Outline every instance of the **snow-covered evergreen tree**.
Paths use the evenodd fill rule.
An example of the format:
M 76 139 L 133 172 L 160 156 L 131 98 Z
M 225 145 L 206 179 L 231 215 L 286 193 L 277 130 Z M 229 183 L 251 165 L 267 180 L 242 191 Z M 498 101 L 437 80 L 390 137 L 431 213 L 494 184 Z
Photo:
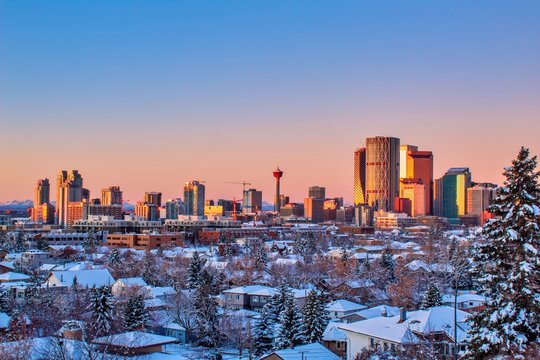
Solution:
M 497 196 L 489 210 L 496 218 L 489 221 L 482 230 L 487 240 L 476 247 L 473 254 L 474 263 L 473 270 L 481 287 L 481 291 L 487 298 L 485 309 L 472 317 L 472 323 L 465 357 L 471 359 L 487 358 L 501 354 L 514 358 L 524 358 L 528 347 L 539 340 L 540 332 L 540 260 L 539 256 L 540 246 L 540 187 L 538 183 L 539 174 L 536 170 L 537 163 L 536 157 L 530 158 L 528 149 L 522 148 L 517 157 L 504 172 L 506 179 L 503 187 L 497 188 Z
M 433 282 L 429 284 L 427 289 L 423 296 L 421 305 L 421 309 L 426 310 L 438 306 L 442 306 L 443 304 L 442 299 L 442 295 L 439 287 Z
M 197 252 L 195 251 L 191 259 L 187 272 L 187 277 L 186 284 L 188 288 L 193 289 L 197 288 L 200 284 L 201 280 L 201 273 L 203 266 L 202 260 Z
M 396 261 L 395 261 L 391 252 L 388 248 L 383 251 L 380 261 L 380 265 L 385 272 L 384 277 L 385 275 L 385 283 L 390 283 L 395 282 L 396 278 L 395 273 L 396 265 Z
M 113 249 L 110 254 L 109 257 L 109 262 L 112 266 L 113 265 L 119 262 L 120 258 L 120 253 L 118 249 Z
M 278 322 L 276 330 L 276 336 L 274 342 L 275 349 L 280 349 L 293 348 L 298 345 L 302 344 L 305 340 L 302 320 L 301 313 L 295 303 L 294 297 L 290 291 L 287 291 L 283 304 L 284 308 L 279 314 Z
M 303 326 L 304 336 L 307 343 L 311 343 L 320 341 L 329 321 L 329 314 L 326 308 L 325 296 L 320 291 L 309 291 L 306 302 L 302 310 Z
M 265 269 L 266 267 L 267 259 L 267 255 L 265 250 L 263 246 L 262 245 L 256 250 L 255 255 L 255 265 L 256 269 L 261 271 Z
M 91 325 L 96 336 L 101 336 L 108 335 L 111 330 L 113 322 L 113 313 L 114 305 L 112 300 L 112 296 L 110 291 L 110 287 L 106 286 L 102 286 L 98 288 L 92 288 L 88 308 L 91 312 Z
M 26 237 L 22 231 L 18 231 L 15 235 L 15 242 L 13 247 L 13 251 L 16 252 L 22 252 L 27 250 Z
M 219 321 L 217 311 L 217 304 L 215 300 L 211 295 L 212 282 L 213 282 L 212 276 L 206 270 L 202 270 L 200 275 L 199 282 L 194 294 L 195 320 L 196 325 L 195 330 L 198 344 L 204 346 L 212 348 L 217 348 L 223 339 L 223 334 L 219 325 Z
M 97 238 L 97 234 L 93 228 L 91 228 L 87 233 L 87 235 L 84 240 L 83 243 L 83 247 L 87 253 L 94 253 L 98 244 Z
M 11 309 L 8 292 L 4 287 L 5 286 L 0 286 L 0 312 L 8 313 Z
M 127 303 L 124 313 L 124 325 L 125 329 L 130 330 L 139 330 L 143 328 L 147 319 L 147 313 L 144 302 L 144 298 L 141 294 L 130 298 Z
M 275 324 L 271 306 L 268 304 L 263 307 L 260 319 L 256 325 L 254 331 L 254 336 L 253 340 L 254 348 L 254 353 L 257 357 L 267 353 L 271 351 L 273 347 L 274 337 L 274 326 Z

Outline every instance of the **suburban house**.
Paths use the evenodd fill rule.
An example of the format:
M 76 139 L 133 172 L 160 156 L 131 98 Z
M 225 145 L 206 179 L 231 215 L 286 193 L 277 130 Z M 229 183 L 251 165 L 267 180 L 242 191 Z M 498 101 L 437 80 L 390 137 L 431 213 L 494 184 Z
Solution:
M 226 290 L 222 292 L 224 298 L 225 306 L 231 310 L 238 310 L 242 309 L 256 311 L 261 311 L 264 306 L 270 301 L 271 297 L 275 295 L 277 291 L 275 288 L 261 285 L 252 285 L 248 286 L 242 286 Z M 302 289 L 290 289 L 295 299 L 297 306 L 301 309 L 305 304 L 307 295 L 310 290 Z
M 340 321 L 344 317 L 351 314 L 364 309 L 367 309 L 367 306 L 353 302 L 343 299 L 332 301 L 332 302 L 326 305 L 326 309 L 329 313 L 331 321 Z
M 306 360 L 310 359 L 325 360 L 338 360 L 342 359 L 328 349 L 319 343 L 317 341 L 316 343 L 308 344 L 295 347 L 292 349 L 288 349 L 278 350 L 263 356 L 258 360 L 300 360 L 304 359 Z
M 163 351 L 163 346 L 169 344 L 176 343 L 177 339 L 172 337 L 159 335 L 137 331 L 133 331 L 93 339 L 93 343 L 102 347 L 105 352 L 113 354 L 124 355 L 147 355 L 155 353 L 159 353 Z
M 145 296 L 147 295 L 147 289 L 148 285 L 143 278 L 139 277 L 133 277 L 131 278 L 121 278 L 117 280 L 111 287 L 111 292 L 114 296 L 129 295 L 129 296 L 137 294 Z
M 338 328 L 341 323 L 334 322 L 330 322 L 327 326 L 323 334 L 322 341 L 323 345 L 341 358 L 345 358 L 347 351 L 347 336 L 344 331 Z
M 13 272 L 7 272 L 0 275 L 0 283 L 17 282 L 30 280 L 30 276 L 29 276 L 25 274 Z
M 443 303 L 448 306 L 454 307 L 455 301 L 456 300 L 457 304 L 457 308 L 461 310 L 465 311 L 469 313 L 473 313 L 481 311 L 485 307 L 486 299 L 484 296 L 476 294 L 469 293 L 458 295 L 456 299 L 454 297 L 453 295 L 443 295 Z
M 346 315 L 340 319 L 345 323 L 350 323 L 382 316 L 389 317 L 395 316 L 399 315 L 399 308 L 386 305 L 380 305 L 375 307 L 369 308 L 354 312 L 354 313 Z
M 107 269 L 97 268 L 99 269 L 85 270 L 52 271 L 42 286 L 51 287 L 67 287 L 72 286 L 75 278 L 80 287 L 84 288 L 88 288 L 104 286 L 110 286 L 116 282 Z
M 454 344 L 454 308 L 446 306 L 440 306 L 425 310 L 407 312 L 403 308 L 398 316 L 386 317 L 378 317 L 347 324 L 338 325 L 338 328 L 344 331 L 348 339 L 347 360 L 353 360 L 362 349 L 379 347 L 385 350 L 398 350 L 403 349 L 407 346 L 414 346 L 423 343 L 430 343 L 439 348 L 445 354 L 449 355 L 453 354 Z M 465 319 L 469 314 L 456 308 L 457 316 L 457 341 L 460 347 L 464 346 L 464 342 L 468 325 Z

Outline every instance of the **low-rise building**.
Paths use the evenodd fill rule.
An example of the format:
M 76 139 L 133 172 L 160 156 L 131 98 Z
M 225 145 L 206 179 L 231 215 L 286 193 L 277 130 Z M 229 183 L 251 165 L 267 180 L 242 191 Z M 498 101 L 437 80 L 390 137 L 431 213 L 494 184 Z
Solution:
M 157 233 L 139 234 L 127 234 L 115 233 L 107 235 L 107 245 L 111 248 L 130 248 L 140 250 L 149 250 L 164 247 L 176 247 L 183 246 L 184 242 L 181 234 L 177 233 L 173 233 L 161 234 Z

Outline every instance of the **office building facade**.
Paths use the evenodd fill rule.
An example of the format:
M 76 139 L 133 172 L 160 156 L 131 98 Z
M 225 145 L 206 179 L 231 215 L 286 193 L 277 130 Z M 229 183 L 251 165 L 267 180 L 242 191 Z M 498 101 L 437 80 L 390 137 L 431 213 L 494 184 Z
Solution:
M 366 148 L 360 148 L 354 151 L 354 204 L 354 205 L 365 204 L 366 202 L 365 192 L 366 180 Z
M 201 182 L 194 180 L 195 181 L 186 182 L 184 186 L 184 197 L 185 209 L 186 215 L 199 216 L 204 216 L 205 196 L 205 186 Z
M 366 163 L 365 161 L 366 177 L 365 188 L 366 202 L 371 206 L 378 210 L 389 211 L 393 211 L 394 205 L 394 199 L 399 196 L 399 173 L 400 165 L 399 161 L 400 151 L 400 139 L 391 137 L 374 137 L 366 139 Z

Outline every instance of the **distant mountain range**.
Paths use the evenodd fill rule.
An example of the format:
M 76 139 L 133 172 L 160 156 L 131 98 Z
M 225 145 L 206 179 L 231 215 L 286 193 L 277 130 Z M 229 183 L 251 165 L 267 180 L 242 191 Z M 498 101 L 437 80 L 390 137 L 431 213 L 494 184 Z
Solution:
M 12 200 L 14 201 L 0 202 L 0 209 L 5 210 L 23 210 L 28 208 L 33 207 L 33 201 L 31 200 L 26 200 L 22 201 L 16 200 Z

